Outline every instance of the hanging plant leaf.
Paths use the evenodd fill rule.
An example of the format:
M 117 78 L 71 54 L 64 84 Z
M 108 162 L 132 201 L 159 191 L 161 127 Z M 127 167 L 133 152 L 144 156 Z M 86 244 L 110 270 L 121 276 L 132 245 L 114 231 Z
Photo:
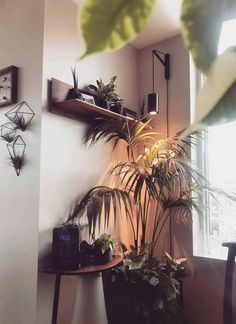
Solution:
M 217 55 L 217 50 L 223 18 L 225 3 L 221 0 L 184 0 L 182 5 L 181 24 L 182 33 L 186 47 L 190 50 L 197 68 L 204 73 L 206 74 Z
M 80 57 L 83 58 L 90 54 L 100 52 L 109 52 L 120 48 L 136 37 L 138 33 L 142 31 L 148 18 L 150 15 L 154 4 L 154 0 L 112 0 L 114 1 L 106 0 L 85 0 L 79 13 L 78 20 L 80 23 L 80 28 L 85 42 L 86 48 L 84 54 Z
M 196 109 L 197 113 L 195 121 L 192 125 L 183 132 L 182 136 L 188 135 L 201 126 L 212 125 L 228 122 L 236 119 L 236 47 L 231 47 L 216 59 L 209 72 L 208 78 L 199 92 Z

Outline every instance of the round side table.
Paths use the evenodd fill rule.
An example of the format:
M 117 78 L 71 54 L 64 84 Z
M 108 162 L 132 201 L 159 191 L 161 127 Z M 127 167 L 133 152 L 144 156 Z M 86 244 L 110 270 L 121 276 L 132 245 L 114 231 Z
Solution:
M 97 265 L 85 266 L 76 270 L 71 270 L 69 271 L 60 269 L 56 269 L 52 267 L 45 267 L 43 270 L 44 273 L 55 275 L 55 282 L 52 319 L 52 324 L 57 324 L 57 317 L 59 300 L 60 290 L 61 276 L 78 276 L 78 279 L 80 287 L 77 288 L 77 293 L 72 322 L 71 324 L 107 324 L 107 319 L 105 306 L 101 273 L 106 270 L 110 269 L 120 264 L 123 260 L 123 256 L 114 257 L 112 261 L 106 264 L 102 265 Z M 88 303 L 91 305 L 90 312 L 85 312 L 84 310 Z

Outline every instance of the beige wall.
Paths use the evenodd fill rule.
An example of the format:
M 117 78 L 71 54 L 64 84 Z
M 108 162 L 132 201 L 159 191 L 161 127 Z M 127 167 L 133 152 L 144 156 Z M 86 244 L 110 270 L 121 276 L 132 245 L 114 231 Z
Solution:
M 0 254 L 0 324 L 31 324 L 35 323 L 37 278 L 38 230 L 39 184 L 40 123 L 41 115 L 42 89 L 43 27 L 43 1 L 22 0 L 19 6 L 19 1 L 15 0 L 8 1 L 1 0 L 0 5 L 0 70 L 10 65 L 15 65 L 20 68 L 19 75 L 19 102 L 25 100 L 32 108 L 37 113 L 30 126 L 22 135 L 27 145 L 26 150 L 26 163 L 19 177 L 17 177 L 14 170 L 8 163 L 8 155 L 5 142 L 0 141 L 0 195 L 1 217 Z M 7 122 L 5 114 L 11 107 L 0 108 L 0 124 Z
M 41 267 L 45 262 L 45 258 L 49 254 L 53 227 L 65 221 L 69 209 L 75 198 L 101 182 L 111 160 L 111 146 L 100 143 L 90 150 L 81 143 L 87 124 L 52 114 L 47 111 L 47 80 L 53 77 L 72 84 L 70 67 L 75 65 L 77 59 L 82 50 L 81 41 L 78 37 L 76 27 L 76 6 L 72 1 L 64 0 L 47 0 L 45 7 L 44 54 L 44 61 L 43 78 L 44 82 L 42 128 L 40 205 L 39 228 L 39 266 L 37 324 L 50 323 L 52 309 L 54 277 L 41 274 Z M 80 86 L 95 82 L 100 77 L 108 82 L 113 75 L 117 75 L 117 91 L 125 100 L 125 105 L 135 110 L 137 108 L 138 100 L 137 55 L 136 50 L 129 45 L 122 50 L 113 54 L 91 56 L 78 63 L 78 70 Z M 58 324 L 69 324 L 74 304 L 74 296 L 76 288 L 75 278 L 63 278 L 61 299 Z

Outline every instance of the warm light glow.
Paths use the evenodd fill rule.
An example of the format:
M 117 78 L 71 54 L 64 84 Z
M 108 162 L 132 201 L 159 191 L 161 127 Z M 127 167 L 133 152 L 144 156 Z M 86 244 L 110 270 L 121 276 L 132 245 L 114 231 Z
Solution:
M 148 113 L 151 115 L 156 115 L 157 113 L 157 111 L 152 111 Z

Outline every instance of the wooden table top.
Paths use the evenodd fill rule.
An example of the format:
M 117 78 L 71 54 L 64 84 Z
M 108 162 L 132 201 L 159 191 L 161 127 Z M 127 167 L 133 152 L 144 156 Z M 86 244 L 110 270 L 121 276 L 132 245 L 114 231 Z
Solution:
M 70 270 L 56 269 L 52 267 L 45 267 L 43 270 L 44 273 L 52 274 L 67 275 L 80 275 L 92 273 L 96 273 L 104 271 L 112 268 L 119 264 L 123 261 L 123 256 L 116 256 L 118 257 L 114 257 L 112 261 L 108 263 L 101 265 L 93 265 L 85 266 L 75 270 Z

